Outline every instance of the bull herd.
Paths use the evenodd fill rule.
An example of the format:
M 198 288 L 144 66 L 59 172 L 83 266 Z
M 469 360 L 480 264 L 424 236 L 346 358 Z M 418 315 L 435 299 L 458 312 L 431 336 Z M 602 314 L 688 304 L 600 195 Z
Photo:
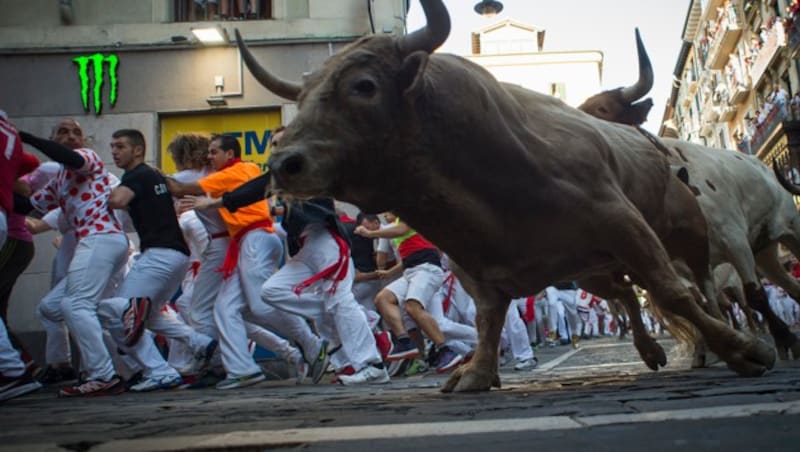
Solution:
M 536 293 L 556 281 L 576 280 L 582 288 L 605 298 L 620 300 L 632 319 L 634 343 L 646 365 L 655 370 L 667 363 L 663 348 L 642 328 L 633 283 L 649 291 L 654 307 L 676 337 L 695 343 L 695 365 L 702 365 L 706 349 L 716 354 L 737 374 L 757 377 L 773 367 L 777 356 L 800 358 L 800 342 L 770 308 L 758 274 L 764 275 L 800 301 L 800 285 L 782 267 L 778 259 L 778 243 L 800 257 L 800 217 L 788 191 L 794 187 L 755 158 L 679 140 L 653 137 L 639 127 L 653 103 L 640 100 L 652 85 L 652 68 L 637 32 L 641 76 L 634 86 L 599 93 L 576 109 L 555 98 L 500 82 L 478 65 L 454 55 L 434 53 L 451 31 L 448 12 L 440 0 L 420 0 L 427 20 L 426 27 L 401 37 L 367 35 L 333 55 L 301 84 L 276 77 L 258 63 L 236 31 L 241 54 L 254 77 L 275 94 L 298 102 L 299 110 L 268 163 L 275 189 L 300 197 L 331 196 L 373 212 L 392 210 L 447 253 L 462 283 L 476 301 L 479 343 L 472 361 L 454 372 L 443 391 L 482 391 L 500 384 L 497 369 L 498 342 L 510 299 Z M 719 306 L 720 290 L 728 288 L 742 294 L 748 306 L 762 314 L 774 339 L 774 346 L 750 333 L 733 329 L 723 318 Z M 717 284 L 725 267 L 731 269 L 736 284 Z

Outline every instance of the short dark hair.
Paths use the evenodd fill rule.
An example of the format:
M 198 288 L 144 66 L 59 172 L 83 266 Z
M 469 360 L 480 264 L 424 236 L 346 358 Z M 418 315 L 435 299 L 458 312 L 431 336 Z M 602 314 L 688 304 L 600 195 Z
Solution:
M 112 134 L 112 138 L 116 139 L 125 137 L 133 147 L 141 146 L 143 150 L 146 150 L 146 146 L 145 139 L 143 135 L 139 130 L 133 129 L 121 129 L 116 131 Z
M 356 224 L 359 225 L 364 221 L 362 220 L 367 220 L 372 222 L 376 221 L 380 221 L 380 220 L 377 214 L 365 213 L 361 212 L 357 215 L 356 220 Z
M 233 150 L 235 158 L 241 158 L 241 147 L 237 139 L 231 135 L 225 134 L 216 134 L 212 136 L 211 141 L 218 140 L 220 141 L 220 148 L 224 151 Z

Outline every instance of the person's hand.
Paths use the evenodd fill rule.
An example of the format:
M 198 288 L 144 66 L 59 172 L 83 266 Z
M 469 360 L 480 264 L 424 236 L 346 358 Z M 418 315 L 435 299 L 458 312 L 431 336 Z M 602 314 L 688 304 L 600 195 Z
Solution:
M 377 276 L 377 279 L 386 279 L 390 276 L 389 275 L 390 272 L 386 270 L 376 270 L 375 272 Z
M 221 203 L 221 198 L 213 198 L 206 196 L 199 196 L 187 195 L 179 200 L 180 210 L 182 212 L 192 209 L 204 209 L 214 207 L 220 207 Z
M 360 225 L 355 228 L 354 232 L 357 236 L 358 235 L 368 238 L 371 238 L 369 234 L 371 233 L 368 229 L 361 225 Z

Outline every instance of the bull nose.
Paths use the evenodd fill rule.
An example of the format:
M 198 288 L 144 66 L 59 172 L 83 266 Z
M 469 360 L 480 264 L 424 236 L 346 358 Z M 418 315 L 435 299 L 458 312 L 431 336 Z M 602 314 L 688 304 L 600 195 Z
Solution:
M 276 174 L 281 174 L 291 176 L 301 173 L 305 167 L 305 157 L 298 152 L 282 152 L 282 153 L 274 155 L 269 165 L 270 170 Z

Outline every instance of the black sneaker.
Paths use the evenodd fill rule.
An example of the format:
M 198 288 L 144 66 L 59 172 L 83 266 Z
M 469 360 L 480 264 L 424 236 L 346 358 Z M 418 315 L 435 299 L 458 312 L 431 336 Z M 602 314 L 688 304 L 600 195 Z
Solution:
M 444 346 L 439 350 L 436 368 L 436 373 L 445 373 L 455 369 L 458 365 L 462 363 L 464 356 L 453 351 L 450 347 Z
M 39 376 L 38 379 L 42 384 L 49 385 L 58 384 L 70 381 L 77 380 L 77 374 L 71 366 L 55 366 L 47 365 L 44 370 Z
M 12 398 L 21 396 L 30 393 L 39 389 L 42 387 L 41 383 L 33 379 L 27 371 L 20 376 L 16 377 L 10 377 L 0 374 L 0 401 L 4 401 Z
M 328 367 L 330 356 L 328 352 L 328 341 L 323 340 L 319 351 L 314 359 L 308 363 L 310 367 L 310 375 L 314 384 L 317 384 L 321 379 Z
M 417 358 L 420 354 L 418 348 L 409 340 L 399 340 L 393 343 L 392 351 L 387 355 L 386 360 L 388 362 L 396 361 L 400 360 Z

